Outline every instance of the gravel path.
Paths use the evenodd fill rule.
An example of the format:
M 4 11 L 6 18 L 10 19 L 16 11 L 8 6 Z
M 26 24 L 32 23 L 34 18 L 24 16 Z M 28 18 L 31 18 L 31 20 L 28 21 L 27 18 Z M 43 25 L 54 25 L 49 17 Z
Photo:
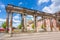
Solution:
M 1 40 L 60 40 L 60 32 L 41 32 L 39 33 L 23 33 L 17 34 L 13 34 L 13 37 L 9 37 L 9 34 L 7 34 L 3 37 L 0 39 Z

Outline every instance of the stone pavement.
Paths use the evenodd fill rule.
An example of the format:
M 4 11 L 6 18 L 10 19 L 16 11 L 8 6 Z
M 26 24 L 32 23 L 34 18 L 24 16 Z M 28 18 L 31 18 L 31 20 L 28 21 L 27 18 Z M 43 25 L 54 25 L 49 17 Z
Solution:
M 17 34 L 13 34 L 13 37 L 10 37 L 9 34 L 4 35 L 6 36 L 0 37 L 0 40 L 60 40 L 60 32 L 40 32 L 38 33 L 23 33 Z
M 5 34 L 6 33 L 1 33 L 0 31 L 0 37 L 4 36 Z

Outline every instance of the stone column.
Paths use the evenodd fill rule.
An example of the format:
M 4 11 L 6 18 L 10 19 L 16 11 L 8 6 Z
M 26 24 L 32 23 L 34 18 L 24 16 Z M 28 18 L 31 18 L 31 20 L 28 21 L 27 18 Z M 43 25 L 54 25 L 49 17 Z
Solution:
M 37 24 L 37 18 L 36 20 L 37 16 L 35 14 L 34 16 L 34 20 L 35 32 L 37 32 L 37 27 L 36 22 Z
M 22 32 L 26 31 L 26 28 L 25 30 L 26 26 L 26 14 L 22 14 Z
M 43 20 L 44 20 L 43 16 L 42 16 L 42 26 L 44 26 Z M 42 27 L 42 28 L 44 28 Z
M 44 16 L 43 19 L 44 30 L 47 31 L 46 28 L 46 21 Z
M 54 18 L 55 22 L 55 26 L 54 28 L 57 32 L 57 18 Z
M 52 32 L 53 30 L 53 25 L 52 18 L 50 18 L 50 28 Z
M 60 22 L 59 24 L 59 32 L 60 30 Z
M 6 18 L 6 33 L 8 33 L 9 23 L 9 13 L 7 13 Z
M 13 17 L 11 16 L 13 16 L 11 12 L 9 15 L 9 33 L 11 37 L 12 35 L 12 21 Z

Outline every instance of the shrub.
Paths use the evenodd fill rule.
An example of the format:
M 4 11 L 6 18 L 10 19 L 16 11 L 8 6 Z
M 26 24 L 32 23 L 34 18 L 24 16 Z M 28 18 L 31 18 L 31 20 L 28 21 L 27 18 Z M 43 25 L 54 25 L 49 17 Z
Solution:
M 2 25 L 3 28 L 6 29 L 6 23 L 5 21 Z
M 33 30 L 35 27 L 33 23 L 32 26 Z
M 46 27 L 42 24 L 41 28 L 44 29 Z
M 18 28 L 21 29 L 22 28 L 22 24 L 18 25 Z

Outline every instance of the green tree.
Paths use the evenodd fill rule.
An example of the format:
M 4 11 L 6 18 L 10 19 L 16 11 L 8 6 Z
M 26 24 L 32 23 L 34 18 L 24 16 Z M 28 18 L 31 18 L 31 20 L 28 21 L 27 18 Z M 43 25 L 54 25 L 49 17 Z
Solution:
M 22 28 L 22 24 L 18 25 L 18 28 L 21 29 Z
M 33 30 L 35 27 L 33 23 L 32 26 Z
M 41 28 L 44 29 L 46 27 L 42 24 Z
M 2 25 L 3 28 L 6 29 L 6 23 L 5 21 Z

